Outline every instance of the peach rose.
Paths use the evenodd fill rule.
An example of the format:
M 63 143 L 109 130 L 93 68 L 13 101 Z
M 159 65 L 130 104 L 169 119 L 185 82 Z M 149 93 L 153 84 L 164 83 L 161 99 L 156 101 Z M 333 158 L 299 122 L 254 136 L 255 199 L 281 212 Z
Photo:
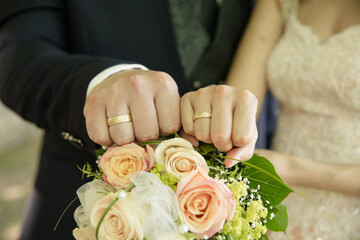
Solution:
M 155 159 L 156 163 L 164 165 L 164 170 L 169 173 L 173 174 L 179 178 L 182 178 L 186 176 L 190 173 L 201 168 L 207 168 L 207 164 L 205 160 L 201 154 L 194 150 L 192 144 L 186 140 L 181 138 L 172 138 L 174 139 L 166 140 L 159 144 L 155 151 Z
M 147 145 L 145 151 L 145 148 L 141 147 L 134 143 L 116 147 L 110 147 L 101 158 L 99 163 L 102 170 L 104 174 L 103 176 L 104 180 L 118 189 L 125 188 L 132 183 L 130 179 L 135 172 L 142 171 L 149 171 L 153 167 L 154 163 L 154 152 L 152 148 Z
M 233 217 L 235 211 L 236 205 L 232 192 L 222 183 L 208 176 L 208 169 L 200 169 L 194 172 L 193 172 L 186 177 L 181 179 L 180 180 L 177 185 L 177 189 L 176 193 L 178 200 L 180 214 L 180 218 L 183 224 L 187 225 L 190 231 L 197 235 L 200 238 L 210 237 L 221 230 L 226 220 L 230 221 Z
M 144 233 L 141 218 L 136 206 L 133 204 L 130 196 L 125 197 L 117 200 L 107 213 L 104 218 L 99 228 L 99 234 L 98 232 L 99 239 L 113 240 L 113 239 L 136 240 L 142 240 L 144 237 Z M 96 204 L 92 210 L 90 218 L 91 225 L 96 228 L 99 222 L 109 205 L 113 202 L 116 197 L 116 193 L 110 193 L 96 203 Z

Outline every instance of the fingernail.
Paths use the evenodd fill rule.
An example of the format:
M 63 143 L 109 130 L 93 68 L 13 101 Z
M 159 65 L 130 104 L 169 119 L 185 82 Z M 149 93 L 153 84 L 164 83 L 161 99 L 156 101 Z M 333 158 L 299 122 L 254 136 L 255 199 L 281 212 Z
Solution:
M 230 160 L 231 159 L 227 159 L 224 161 L 225 167 L 227 167 L 228 168 L 233 166 L 236 165 L 236 161 Z
M 229 151 L 226 155 L 226 157 L 232 158 L 236 160 L 226 159 L 225 160 L 224 162 L 226 167 L 231 167 L 237 164 L 238 162 L 243 160 L 242 158 L 244 150 L 236 147 Z M 239 161 L 235 161 L 237 160 L 238 160 Z

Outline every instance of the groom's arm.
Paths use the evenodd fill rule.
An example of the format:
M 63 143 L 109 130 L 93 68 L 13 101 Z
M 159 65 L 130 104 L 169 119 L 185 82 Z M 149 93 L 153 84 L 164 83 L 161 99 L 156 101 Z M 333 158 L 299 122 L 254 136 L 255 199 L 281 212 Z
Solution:
M 2 101 L 25 119 L 33 122 L 40 127 L 60 135 L 63 131 L 71 133 L 74 137 L 82 139 L 88 150 L 92 150 L 96 147 L 88 137 L 83 114 L 86 97 L 86 92 L 90 81 L 99 73 L 111 66 L 129 62 L 124 60 L 89 56 L 85 55 L 69 54 L 69 47 L 67 41 L 67 31 L 65 21 L 66 16 L 61 1 L 39 1 L 35 3 L 28 1 L 15 1 L 5 0 L 0 2 L 0 96 Z M 119 96 L 115 99 L 109 94 L 103 93 L 101 107 L 95 99 L 99 99 L 93 92 L 91 96 L 92 102 L 88 103 L 87 121 L 91 123 L 87 130 L 93 133 L 91 138 L 100 144 L 104 143 L 101 135 L 103 131 L 108 131 L 108 127 L 100 124 L 98 118 L 91 113 L 98 112 L 106 112 L 109 104 L 116 105 L 116 101 L 125 101 Z M 175 104 L 174 109 L 178 103 L 177 88 L 171 77 L 166 77 L 165 81 L 172 83 L 171 89 L 159 88 L 145 89 L 145 92 L 164 90 L 171 90 Z M 178 111 L 174 111 L 172 115 L 175 120 L 168 125 L 173 125 L 168 129 L 161 129 L 164 133 L 174 130 L 178 130 L 180 126 Z M 137 91 L 141 84 L 122 86 L 129 89 L 120 89 L 128 93 L 132 90 Z M 152 73 L 152 77 L 163 83 L 164 73 Z M 135 73 L 135 82 L 140 83 L 147 80 L 148 76 L 138 77 Z M 116 136 L 107 141 L 122 143 L 121 139 L 125 136 Z M 153 135 L 146 136 L 144 130 L 140 131 L 139 138 L 157 137 Z M 111 76 L 110 81 L 120 81 L 119 75 L 115 74 Z M 154 131 L 155 135 L 159 130 L 158 123 L 153 123 Z M 148 115 L 156 116 L 156 109 L 152 108 Z M 104 114 L 100 122 L 104 123 L 107 117 L 112 117 Z M 113 114 L 118 115 L 124 114 L 115 109 Z M 129 101 L 137 101 L 141 98 L 125 100 Z M 140 111 L 142 115 L 146 118 L 146 112 Z M 144 97 L 145 102 L 154 102 Z M 154 98 L 155 93 L 147 97 Z M 131 140 L 134 135 L 126 138 Z M 127 78 L 134 78 L 128 74 Z M 157 80 L 152 83 L 158 85 Z M 119 131 L 114 131 L 119 135 Z
M 43 3 L 32 4 L 28 1 L 21 1 L 25 4 L 14 1 L 0 1 L 0 32 L 1 36 L 0 47 L 0 92 L 1 100 L 25 119 L 33 122 L 40 127 L 59 134 L 63 131 L 71 132 L 75 136 L 83 137 L 87 135 L 82 114 L 86 91 L 90 80 L 97 74 L 106 68 L 126 61 L 114 59 L 94 57 L 82 55 L 69 55 L 68 50 L 64 10 L 59 1 L 43 1 Z

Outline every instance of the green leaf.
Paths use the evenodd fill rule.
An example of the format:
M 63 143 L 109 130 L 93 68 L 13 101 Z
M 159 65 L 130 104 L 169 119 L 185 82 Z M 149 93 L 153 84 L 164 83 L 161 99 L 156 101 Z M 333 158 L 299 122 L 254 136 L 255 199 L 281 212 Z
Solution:
M 280 204 L 272 208 L 276 210 L 276 212 L 274 216 L 271 220 L 269 219 L 267 219 L 267 221 L 266 225 L 269 230 L 274 231 L 276 232 L 281 231 L 285 233 L 288 225 L 288 218 L 286 206 L 282 204 Z M 270 213 L 268 216 L 269 217 Z
M 245 166 L 241 174 L 243 178 L 248 178 L 250 188 L 257 189 L 259 184 L 260 186 L 258 192 L 261 196 L 263 200 L 268 200 L 271 205 L 275 206 L 281 203 L 293 190 L 288 187 L 277 174 L 273 166 L 270 161 L 265 158 L 260 156 L 254 155 L 249 161 L 242 162 Z
M 101 156 L 108 150 L 106 149 L 100 148 L 95 151 L 97 159 L 99 155 L 100 156 Z
M 265 234 L 266 235 L 262 235 L 259 239 L 260 240 L 269 240 L 268 236 Z
M 200 146 L 199 147 L 203 152 L 204 155 L 209 154 L 207 153 L 212 152 L 217 151 L 216 147 L 212 144 L 208 144 L 206 143 L 200 142 Z

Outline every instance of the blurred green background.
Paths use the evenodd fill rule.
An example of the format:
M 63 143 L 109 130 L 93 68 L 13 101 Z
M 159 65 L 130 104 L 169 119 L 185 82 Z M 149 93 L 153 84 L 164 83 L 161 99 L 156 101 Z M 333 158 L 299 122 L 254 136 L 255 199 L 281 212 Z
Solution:
M 38 161 L 41 140 L 43 132 L 35 126 L 23 120 L 7 108 L 0 101 L 0 239 L 9 240 L 13 240 L 18 239 L 21 229 L 21 221 L 25 206 L 26 201 L 33 188 Z

